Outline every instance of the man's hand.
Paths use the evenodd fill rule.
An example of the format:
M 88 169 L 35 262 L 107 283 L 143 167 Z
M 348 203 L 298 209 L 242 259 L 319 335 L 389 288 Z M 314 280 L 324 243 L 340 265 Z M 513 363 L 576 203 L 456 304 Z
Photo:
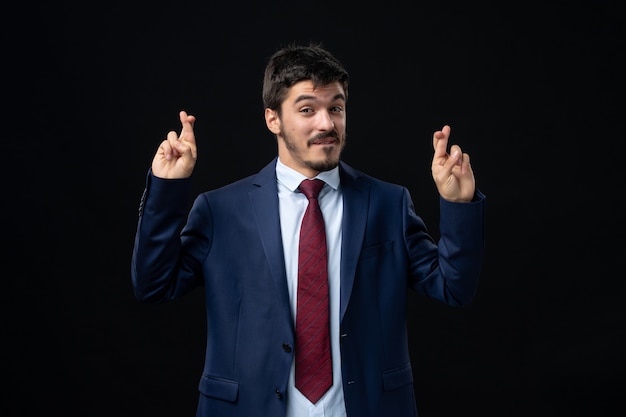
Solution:
M 159 147 L 152 161 L 152 172 L 156 177 L 171 179 L 186 178 L 191 176 L 197 159 L 197 150 L 193 126 L 196 120 L 194 116 L 188 115 L 185 111 L 181 111 L 179 115 L 182 126 L 180 136 L 174 131 L 170 131 Z
M 450 126 L 446 125 L 441 130 L 433 133 L 433 142 L 434 154 L 431 167 L 432 175 L 439 193 L 443 199 L 453 202 L 468 202 L 472 200 L 475 190 L 475 180 L 470 163 L 470 159 L 468 153 L 462 153 L 461 148 L 457 145 L 451 145 L 449 155 L 447 151 L 448 140 L 450 135 Z

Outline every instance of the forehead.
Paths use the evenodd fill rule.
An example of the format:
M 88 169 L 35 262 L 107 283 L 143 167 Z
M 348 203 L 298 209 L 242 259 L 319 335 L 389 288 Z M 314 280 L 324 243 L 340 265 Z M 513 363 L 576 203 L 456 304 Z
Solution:
M 338 100 L 345 100 L 345 94 L 340 82 L 334 82 L 329 84 L 314 86 L 313 82 L 309 80 L 305 80 L 295 84 L 290 88 L 285 101 L 293 103 L 297 103 L 305 100 L 322 101 L 326 102 Z

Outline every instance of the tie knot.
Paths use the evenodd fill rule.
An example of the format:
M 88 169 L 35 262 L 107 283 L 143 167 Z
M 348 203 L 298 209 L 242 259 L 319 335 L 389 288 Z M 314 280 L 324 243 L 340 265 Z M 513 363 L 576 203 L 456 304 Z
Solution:
M 325 184 L 323 180 L 315 179 L 310 180 L 306 179 L 300 183 L 299 189 L 308 199 L 313 198 L 317 198 L 318 194 Z

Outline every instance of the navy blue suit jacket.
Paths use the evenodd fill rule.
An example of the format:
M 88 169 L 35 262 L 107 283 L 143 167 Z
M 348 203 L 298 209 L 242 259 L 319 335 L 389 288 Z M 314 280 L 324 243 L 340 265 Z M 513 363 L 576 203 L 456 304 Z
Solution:
M 188 214 L 191 179 L 163 180 L 149 173 L 142 201 L 132 260 L 132 283 L 137 297 L 140 301 L 159 303 L 174 299 L 196 288 L 203 288 L 206 302 L 207 337 L 205 362 L 199 385 L 198 416 L 217 417 L 284 416 L 287 384 L 294 353 L 294 321 L 290 312 L 279 216 L 275 159 L 258 173 L 221 188 L 199 194 Z M 471 203 L 453 203 L 440 199 L 440 242 L 435 242 L 414 209 L 408 189 L 373 178 L 341 162 L 339 167 L 344 206 L 341 261 L 340 324 L 343 386 L 348 416 L 362 417 L 417 416 L 408 343 L 406 309 L 408 288 L 452 306 L 466 305 L 474 298 L 483 260 L 485 196 L 478 192 Z

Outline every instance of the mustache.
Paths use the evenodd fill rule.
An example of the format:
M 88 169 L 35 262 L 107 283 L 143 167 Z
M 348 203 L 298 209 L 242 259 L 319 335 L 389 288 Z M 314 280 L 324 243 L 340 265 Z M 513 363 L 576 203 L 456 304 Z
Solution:
M 331 137 L 339 141 L 339 137 L 336 131 L 329 131 L 327 132 L 322 132 L 316 135 L 308 140 L 308 144 L 311 144 L 315 142 L 326 138 Z

